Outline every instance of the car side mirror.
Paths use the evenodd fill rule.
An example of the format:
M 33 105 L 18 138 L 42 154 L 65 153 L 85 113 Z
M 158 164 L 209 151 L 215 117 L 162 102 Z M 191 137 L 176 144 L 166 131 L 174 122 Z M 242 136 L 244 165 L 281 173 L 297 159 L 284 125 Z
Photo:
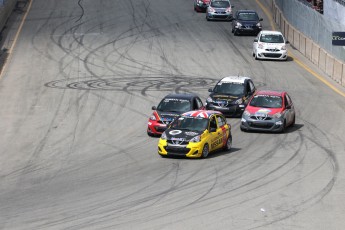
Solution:
M 286 41 L 285 44 L 289 44 L 289 41 Z
M 210 127 L 210 132 L 216 132 L 217 129 L 213 127 Z
M 287 105 L 286 108 L 287 109 L 291 109 L 291 105 Z
M 157 107 L 156 106 L 152 106 L 152 110 L 157 110 Z
M 209 87 L 208 92 L 213 92 L 213 90 L 214 89 L 210 88 Z
M 263 21 L 263 18 L 260 18 L 259 21 Z
M 235 8 L 235 6 L 233 5 L 230 7 Z
M 254 42 L 258 42 L 258 39 L 256 38 L 255 37 Z

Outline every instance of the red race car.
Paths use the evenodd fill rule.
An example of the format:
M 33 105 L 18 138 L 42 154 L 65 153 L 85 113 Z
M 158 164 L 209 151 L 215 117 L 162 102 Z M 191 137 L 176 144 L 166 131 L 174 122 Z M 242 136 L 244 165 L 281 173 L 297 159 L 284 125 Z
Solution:
M 181 94 L 170 94 L 164 97 L 160 102 L 157 107 L 155 106 L 152 107 L 153 112 L 149 119 L 148 123 L 147 134 L 150 136 L 158 136 L 162 134 L 166 129 L 168 124 L 170 124 L 173 120 L 175 118 L 181 114 L 191 110 L 195 110 L 204 109 L 204 105 L 203 105 L 202 101 L 198 95 L 191 93 L 185 93 Z
M 283 91 L 278 91 L 266 90 L 264 91 L 257 91 L 249 102 L 242 116 L 241 121 L 240 129 L 243 131 L 265 131 L 280 132 L 284 132 L 288 126 L 293 126 L 295 122 L 296 115 L 294 105 L 290 97 L 287 92 Z
M 206 10 L 210 2 L 210 0 L 194 0 L 194 10 L 197 12 L 206 12 Z

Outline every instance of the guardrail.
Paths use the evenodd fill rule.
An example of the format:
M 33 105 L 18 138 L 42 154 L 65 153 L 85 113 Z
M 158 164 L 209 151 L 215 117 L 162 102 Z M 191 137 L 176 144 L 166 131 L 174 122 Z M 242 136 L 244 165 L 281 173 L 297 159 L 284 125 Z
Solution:
M 295 28 L 285 17 L 283 13 L 276 3 L 276 0 L 272 0 L 272 8 L 273 18 L 276 23 L 280 28 L 281 31 L 293 47 L 297 49 L 301 53 L 316 65 L 323 71 L 332 79 L 341 85 L 345 87 L 345 62 L 336 58 L 328 52 L 318 44 L 310 38 L 305 35 Z
M 8 19 L 12 12 L 14 10 L 17 3 L 17 0 L 4 0 L 0 6 L 0 30 L 1 32 L 4 28 Z

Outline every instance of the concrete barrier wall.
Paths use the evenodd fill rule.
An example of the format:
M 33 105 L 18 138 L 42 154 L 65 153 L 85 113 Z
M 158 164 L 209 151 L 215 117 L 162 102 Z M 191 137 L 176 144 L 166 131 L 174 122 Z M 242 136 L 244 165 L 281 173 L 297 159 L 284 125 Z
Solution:
M 3 30 L 8 19 L 15 7 L 17 2 L 17 0 L 6 0 L 5 2 L 4 0 L 4 5 L 0 7 L 0 31 L 2 31 Z
M 274 20 L 278 25 L 280 29 L 289 42 L 294 47 L 313 63 L 319 67 L 323 71 L 332 79 L 341 85 L 345 87 L 345 63 L 335 58 L 328 53 L 316 43 L 311 39 L 307 37 L 291 25 L 286 19 L 274 0 L 272 0 L 272 9 Z

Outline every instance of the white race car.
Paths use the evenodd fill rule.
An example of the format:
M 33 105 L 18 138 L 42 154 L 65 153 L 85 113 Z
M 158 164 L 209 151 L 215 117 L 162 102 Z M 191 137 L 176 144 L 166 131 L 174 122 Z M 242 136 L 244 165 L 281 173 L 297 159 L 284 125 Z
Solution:
M 262 30 L 257 36 L 254 40 L 252 54 L 255 59 L 270 59 L 283 60 L 287 60 L 288 54 L 287 56 L 287 51 L 286 44 L 288 44 L 288 41 L 286 41 L 282 33 L 278 31 L 274 31 Z

